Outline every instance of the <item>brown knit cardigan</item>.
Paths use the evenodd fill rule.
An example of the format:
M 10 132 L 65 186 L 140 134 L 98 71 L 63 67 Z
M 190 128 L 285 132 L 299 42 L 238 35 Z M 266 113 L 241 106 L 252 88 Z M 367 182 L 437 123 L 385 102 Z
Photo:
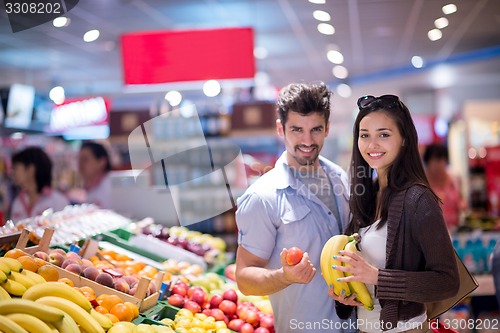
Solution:
M 386 267 L 379 270 L 378 283 L 375 289 L 375 295 L 379 300 L 382 308 L 380 316 L 381 326 L 384 330 L 395 328 L 399 320 L 407 320 L 419 315 L 425 311 L 425 303 L 443 300 L 454 296 L 458 291 L 460 281 L 453 247 L 445 224 L 440 206 L 432 193 L 426 186 L 414 185 L 409 188 L 396 194 L 389 207 L 387 225 Z M 336 302 L 336 307 L 339 317 L 348 318 L 353 308 Z

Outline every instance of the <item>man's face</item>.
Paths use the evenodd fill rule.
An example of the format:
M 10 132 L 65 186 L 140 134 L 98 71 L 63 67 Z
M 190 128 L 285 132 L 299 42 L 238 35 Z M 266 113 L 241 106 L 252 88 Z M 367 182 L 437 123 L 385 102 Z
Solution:
M 329 130 L 329 124 L 325 122 L 324 115 L 317 112 L 311 113 L 307 115 L 302 115 L 296 112 L 290 111 L 288 114 L 288 118 L 284 126 L 277 120 L 277 127 L 278 133 L 284 140 L 287 153 L 287 161 L 290 166 L 296 168 L 304 167 L 309 168 L 313 168 L 319 166 L 318 156 L 323 146 L 324 142 Z

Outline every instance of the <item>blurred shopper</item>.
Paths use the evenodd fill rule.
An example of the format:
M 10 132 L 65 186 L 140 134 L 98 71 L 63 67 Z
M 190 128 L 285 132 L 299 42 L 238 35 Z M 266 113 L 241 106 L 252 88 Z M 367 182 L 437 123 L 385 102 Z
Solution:
M 453 233 L 459 225 L 461 212 L 465 210 L 467 205 L 461 194 L 459 177 L 452 176 L 448 170 L 449 159 L 447 146 L 438 144 L 430 144 L 426 149 L 423 155 L 423 159 L 425 164 L 426 174 L 432 189 L 441 200 L 441 205 L 446 224 L 449 230 Z
M 498 239 L 492 255 L 491 269 L 493 277 L 496 297 L 498 304 L 500 308 L 500 239 Z
M 37 147 L 29 147 L 12 155 L 12 176 L 14 184 L 19 187 L 19 191 L 12 204 L 11 211 L 11 219 L 15 222 L 30 217 L 41 215 L 45 210 L 50 208 L 56 211 L 62 210 L 69 203 L 65 196 L 52 188 L 52 162 L 48 155 L 41 149 Z
M 341 322 L 334 311 L 334 303 L 327 295 L 325 282 L 316 270 L 320 267 L 320 255 L 324 244 L 334 235 L 342 233 L 348 218 L 348 200 L 347 175 L 340 167 L 319 155 L 329 131 L 330 99 L 331 93 L 324 84 L 310 85 L 301 83 L 289 85 L 282 89 L 278 101 L 277 133 L 284 139 L 286 150 L 277 161 L 273 169 L 263 175 L 249 187 L 243 196 L 239 198 L 236 220 L 239 231 L 239 244 L 236 261 L 236 279 L 241 292 L 248 295 L 269 295 L 274 313 L 276 332 L 345 332 Z M 289 249 L 295 246 L 305 251 L 301 261 L 295 266 L 287 265 L 286 258 Z
M 109 176 L 109 172 L 112 168 L 109 155 L 104 146 L 95 142 L 84 142 L 81 147 L 79 152 L 78 167 L 82 179 L 85 192 L 83 202 L 95 204 L 101 208 L 110 208 L 111 202 L 111 180 Z
M 335 296 L 331 287 L 329 294 L 337 301 L 346 305 L 356 306 L 360 332 L 402 332 L 406 331 L 423 332 L 428 331 L 425 303 L 448 299 L 456 295 L 460 281 L 453 248 L 439 204 L 438 199 L 429 186 L 419 154 L 417 133 L 409 111 L 396 95 L 385 95 L 380 97 L 364 96 L 358 100 L 359 113 L 354 123 L 350 206 L 352 218 L 346 229 L 346 234 L 359 233 L 361 237 L 359 254 L 340 250 L 338 259 L 353 266 L 334 266 L 338 270 L 354 274 L 338 281 L 359 281 L 366 284 L 374 302 L 374 308 L 371 312 L 354 299 L 355 294 L 345 298 L 343 294 Z M 346 314 L 346 306 L 338 306 L 339 313 Z M 374 169 L 378 177 L 373 179 Z

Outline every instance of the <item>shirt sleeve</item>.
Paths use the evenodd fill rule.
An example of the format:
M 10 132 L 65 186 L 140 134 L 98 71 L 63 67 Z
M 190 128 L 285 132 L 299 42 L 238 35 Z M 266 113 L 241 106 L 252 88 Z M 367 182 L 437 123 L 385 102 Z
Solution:
M 269 260 L 275 247 L 276 239 L 277 229 L 273 222 L 272 213 L 274 210 L 268 202 L 266 202 L 255 193 L 244 194 L 245 195 L 238 199 L 238 208 L 236 212 L 236 221 L 238 228 L 238 243 L 254 255 L 265 260 Z

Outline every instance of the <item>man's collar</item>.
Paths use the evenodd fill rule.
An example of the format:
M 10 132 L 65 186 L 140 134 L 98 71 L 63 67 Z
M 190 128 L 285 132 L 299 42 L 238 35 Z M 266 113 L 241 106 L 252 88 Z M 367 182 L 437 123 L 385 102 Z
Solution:
M 277 173 L 276 188 L 282 190 L 288 187 L 295 189 L 299 188 L 297 177 L 294 176 L 294 172 L 289 166 L 287 162 L 287 153 L 285 150 L 275 164 L 275 168 L 281 171 Z M 320 164 L 322 168 L 324 165 L 323 161 L 323 157 L 319 156 Z

